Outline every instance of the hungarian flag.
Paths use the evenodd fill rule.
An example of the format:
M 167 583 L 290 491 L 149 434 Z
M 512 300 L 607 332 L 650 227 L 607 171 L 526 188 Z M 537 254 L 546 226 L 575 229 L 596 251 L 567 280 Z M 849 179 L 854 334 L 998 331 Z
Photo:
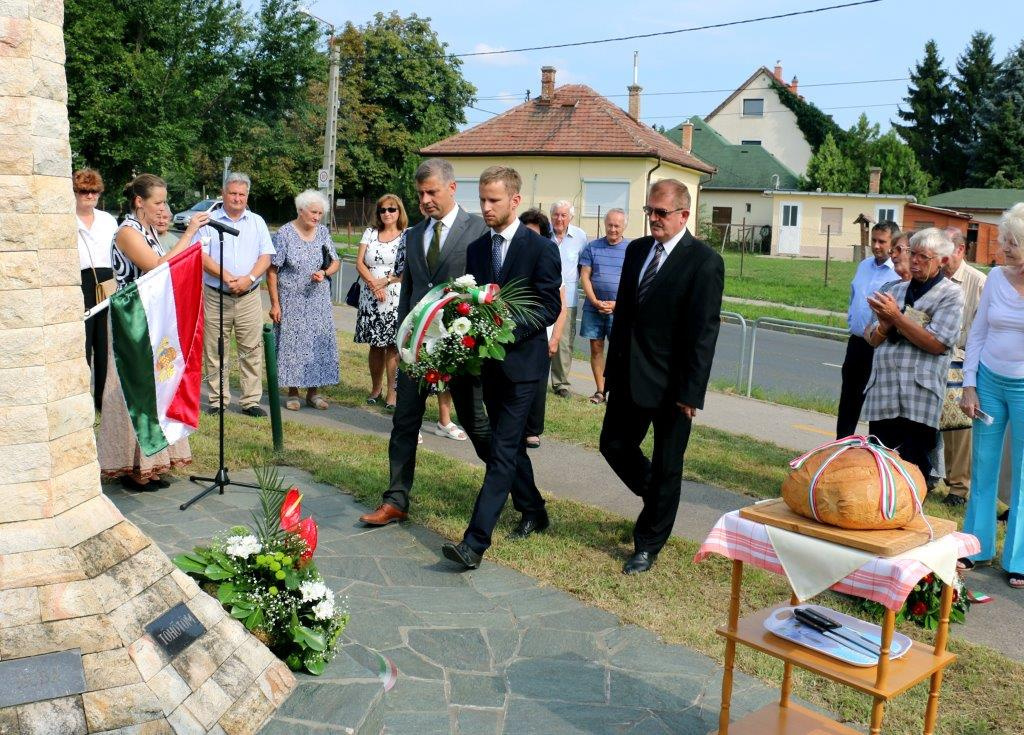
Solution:
M 201 244 L 197 242 L 110 297 L 110 314 L 113 353 L 126 404 L 143 454 L 151 456 L 188 435 L 199 426 L 200 390 L 203 338 L 202 260 Z

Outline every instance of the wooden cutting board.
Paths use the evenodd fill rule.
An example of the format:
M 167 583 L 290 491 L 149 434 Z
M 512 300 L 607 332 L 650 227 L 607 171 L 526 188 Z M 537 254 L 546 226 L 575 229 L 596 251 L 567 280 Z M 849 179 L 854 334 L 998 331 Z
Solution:
M 895 556 L 929 541 L 928 530 L 922 517 L 916 516 L 907 527 L 900 529 L 867 531 L 845 529 L 821 523 L 795 513 L 779 498 L 740 509 L 739 514 L 745 519 L 862 550 L 884 557 Z M 957 531 L 956 521 L 930 516 L 926 516 L 936 539 Z

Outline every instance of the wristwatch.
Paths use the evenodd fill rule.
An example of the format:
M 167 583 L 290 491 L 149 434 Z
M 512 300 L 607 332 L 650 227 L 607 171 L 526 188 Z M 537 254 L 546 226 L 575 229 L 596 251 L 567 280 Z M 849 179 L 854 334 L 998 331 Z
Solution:
M 257 279 L 250 273 L 251 274 L 247 274 L 249 279 L 250 279 L 251 283 L 255 284 Z

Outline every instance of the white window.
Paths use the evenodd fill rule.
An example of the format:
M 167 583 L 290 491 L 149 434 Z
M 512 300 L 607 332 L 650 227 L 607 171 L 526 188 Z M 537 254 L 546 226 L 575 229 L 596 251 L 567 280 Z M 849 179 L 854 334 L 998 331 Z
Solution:
M 461 208 L 469 213 L 480 214 L 479 191 L 479 178 L 457 178 L 456 181 L 457 186 L 456 191 L 456 201 Z
M 620 208 L 628 212 L 629 206 L 629 181 L 588 181 L 584 180 L 583 185 L 583 211 L 582 216 L 589 217 L 603 216 L 612 208 Z
M 820 234 L 826 234 L 830 232 L 833 235 L 842 235 L 843 212 L 842 208 L 823 207 L 821 210 L 820 227 Z
M 762 117 L 764 114 L 764 98 L 747 98 L 742 100 L 742 115 L 752 117 Z
M 877 222 L 891 221 L 896 222 L 896 210 L 891 208 L 879 208 L 877 212 Z
M 761 140 L 750 140 L 741 140 L 741 145 L 755 145 L 759 146 L 763 144 Z
M 797 226 L 799 209 L 798 205 L 791 205 L 787 204 L 782 206 L 782 226 L 787 227 L 793 227 Z

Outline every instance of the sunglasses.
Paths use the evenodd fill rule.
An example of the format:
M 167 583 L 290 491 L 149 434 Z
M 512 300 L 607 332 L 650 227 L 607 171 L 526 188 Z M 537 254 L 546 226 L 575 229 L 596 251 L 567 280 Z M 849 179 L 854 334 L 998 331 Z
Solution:
M 656 208 L 648 206 L 644 206 L 642 209 L 645 215 L 649 216 L 654 215 L 661 219 L 667 218 L 670 214 L 682 211 L 686 211 L 686 207 L 675 208 L 677 209 L 668 210 L 661 208 Z
M 381 207 L 377 209 L 378 214 L 389 213 L 396 213 L 399 211 L 397 207 Z
M 91 189 L 79 189 L 74 192 L 76 193 L 86 195 L 99 195 L 101 192 L 101 190 Z

